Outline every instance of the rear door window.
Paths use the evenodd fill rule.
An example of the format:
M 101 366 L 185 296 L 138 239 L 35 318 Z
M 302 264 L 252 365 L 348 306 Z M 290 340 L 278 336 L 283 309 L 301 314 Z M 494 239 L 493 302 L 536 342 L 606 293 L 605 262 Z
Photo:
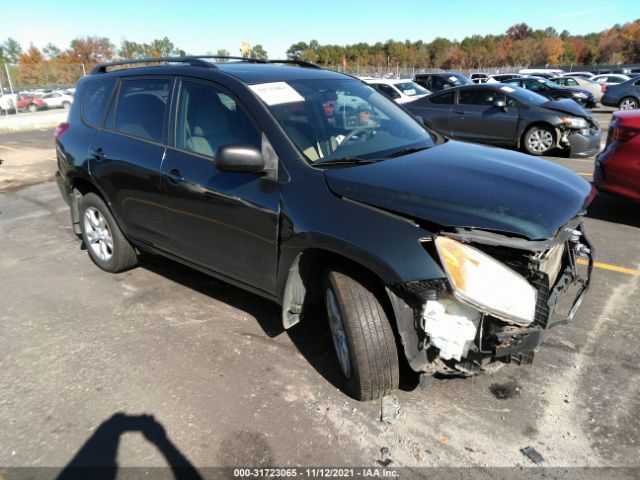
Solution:
M 85 84 L 82 95 L 81 114 L 83 121 L 90 126 L 100 126 L 116 80 L 113 76 L 109 78 L 103 78 L 89 81 Z
M 158 143 L 162 143 L 164 136 L 166 109 L 169 99 L 171 80 L 166 78 L 147 78 L 143 79 L 123 80 L 119 91 L 115 114 L 112 121 L 112 128 L 122 133 Z

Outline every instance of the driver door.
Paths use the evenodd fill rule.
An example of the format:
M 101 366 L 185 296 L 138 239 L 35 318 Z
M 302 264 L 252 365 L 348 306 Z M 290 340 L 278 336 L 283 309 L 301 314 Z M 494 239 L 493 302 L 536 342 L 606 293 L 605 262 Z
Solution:
M 260 174 L 219 171 L 214 163 L 219 146 L 231 144 L 245 144 L 261 149 L 261 131 L 230 92 L 215 84 L 193 80 L 182 80 L 179 89 L 175 117 L 173 146 L 168 148 L 161 167 L 167 223 L 171 239 L 171 249 L 175 255 L 227 277 L 272 294 L 276 294 L 277 239 L 279 208 L 279 188 L 276 182 L 263 178 Z

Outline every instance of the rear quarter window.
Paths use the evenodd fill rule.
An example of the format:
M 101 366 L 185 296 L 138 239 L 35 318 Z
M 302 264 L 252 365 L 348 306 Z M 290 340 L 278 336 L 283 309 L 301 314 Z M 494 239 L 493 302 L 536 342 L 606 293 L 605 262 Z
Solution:
M 99 126 L 101 122 L 112 92 L 116 79 L 113 77 L 88 81 L 84 87 L 82 96 L 81 113 L 82 118 L 85 123 L 91 126 Z

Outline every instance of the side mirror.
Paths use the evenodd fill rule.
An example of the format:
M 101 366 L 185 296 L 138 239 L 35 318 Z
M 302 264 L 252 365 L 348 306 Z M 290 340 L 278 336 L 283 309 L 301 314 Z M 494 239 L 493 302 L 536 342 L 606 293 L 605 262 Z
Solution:
M 493 104 L 494 106 L 495 107 L 506 111 L 507 109 L 506 102 L 503 100 L 495 100 Z
M 265 162 L 261 152 L 253 146 L 244 144 L 231 144 L 218 147 L 215 157 L 215 165 L 220 171 L 233 172 L 242 172 L 255 173 L 263 171 L 265 167 Z

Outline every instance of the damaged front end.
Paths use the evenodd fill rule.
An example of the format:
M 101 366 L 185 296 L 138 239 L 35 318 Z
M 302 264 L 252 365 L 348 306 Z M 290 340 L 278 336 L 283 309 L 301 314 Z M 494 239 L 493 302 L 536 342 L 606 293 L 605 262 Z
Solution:
M 542 241 L 531 241 L 482 230 L 460 229 L 453 232 L 442 232 L 436 237 L 423 239 L 423 244 L 428 253 L 440 261 L 447 278 L 398 284 L 388 289 L 407 358 L 413 369 L 420 372 L 467 376 L 480 372 L 493 362 L 526 364 L 532 362 L 535 351 L 551 328 L 571 321 L 579 307 L 589 286 L 593 263 L 594 252 L 583 231 L 580 216 L 561 229 L 554 238 Z

